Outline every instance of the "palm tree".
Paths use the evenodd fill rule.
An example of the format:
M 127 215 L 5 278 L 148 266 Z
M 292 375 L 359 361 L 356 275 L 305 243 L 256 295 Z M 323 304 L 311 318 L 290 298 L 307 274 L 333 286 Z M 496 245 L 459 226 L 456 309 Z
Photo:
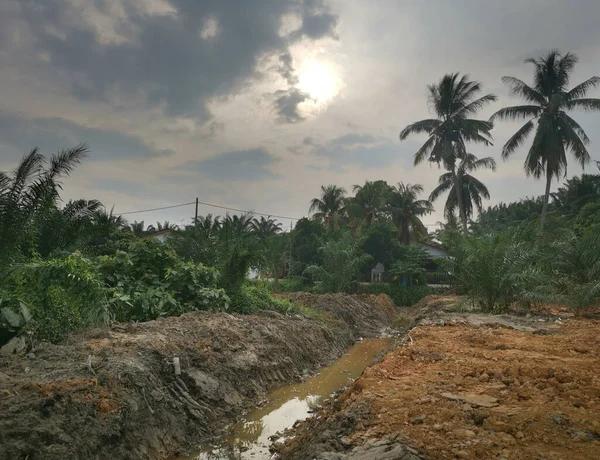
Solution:
M 600 99 L 584 98 L 586 94 L 600 83 L 600 77 L 594 76 L 568 91 L 569 79 L 578 60 L 573 53 L 562 55 L 555 49 L 543 57 L 536 59 L 531 58 L 524 61 L 535 66 L 533 87 L 514 77 L 503 77 L 502 81 L 510 88 L 510 93 L 523 99 L 529 104 L 504 108 L 496 112 L 490 120 L 528 120 L 506 143 L 502 150 L 502 158 L 507 159 L 524 143 L 529 134 L 535 130 L 535 135 L 524 164 L 526 175 L 537 178 L 546 177 L 546 184 L 539 231 L 543 231 L 548 206 L 552 177 L 558 178 L 567 172 L 567 162 L 566 151 L 570 152 L 578 163 L 583 167 L 591 160 L 586 147 L 590 141 L 582 127 L 565 112 L 579 108 L 585 111 L 600 111 Z
M 133 234 L 140 237 L 144 235 L 145 233 L 145 226 L 144 221 L 139 222 L 135 221 L 129 226 Z
M 339 227 L 340 222 L 345 210 L 345 189 L 334 185 L 321 186 L 321 197 L 312 199 L 309 211 L 309 213 L 314 212 L 313 218 L 323 223 L 326 229 L 334 230 Z
M 282 230 L 281 224 L 276 222 L 274 219 L 268 218 L 261 216 L 260 220 L 256 218 L 252 220 L 251 226 L 253 231 L 257 234 L 260 240 L 263 241 L 267 238 L 276 234 Z
M 449 191 L 444 210 L 445 217 L 449 220 L 454 215 L 457 205 L 455 187 L 458 182 L 462 188 L 463 209 L 468 219 L 473 216 L 473 204 L 477 208 L 478 212 L 482 212 L 482 198 L 489 199 L 490 197 L 489 191 L 485 185 L 469 173 L 481 169 L 496 170 L 496 163 L 494 159 L 490 157 L 479 159 L 474 154 L 467 154 L 461 161 L 456 170 L 456 174 L 448 172 L 440 176 L 438 186 L 430 193 L 429 200 L 432 202 L 445 192 Z
M 358 233 L 365 226 L 373 225 L 376 221 L 382 217 L 386 207 L 387 198 L 390 192 L 390 186 L 383 180 L 367 181 L 363 186 L 355 185 L 353 189 L 355 196 L 347 199 L 346 206 L 347 212 L 351 219 L 351 225 Z
M 87 154 L 89 148 L 84 144 L 80 144 L 74 148 L 61 151 L 52 156 L 47 167 L 45 157 L 35 148 L 26 155 L 15 170 L 11 173 L 0 172 L 0 266 L 10 263 L 20 251 L 35 250 L 35 248 L 24 248 L 25 242 L 34 240 L 41 222 L 56 206 L 61 188 L 60 178 L 69 175 Z
M 444 75 L 438 84 L 428 85 L 429 97 L 429 102 L 438 118 L 421 120 L 404 128 L 399 135 L 402 141 L 412 134 L 426 133 L 430 136 L 427 140 L 415 154 L 414 159 L 415 166 L 425 160 L 442 165 L 453 174 L 456 174 L 455 167 L 457 159 L 466 156 L 466 142 L 480 143 L 487 146 L 492 145 L 492 138 L 490 132 L 492 128 L 492 122 L 468 118 L 474 115 L 486 105 L 497 100 L 496 95 L 488 94 L 478 98 L 481 88 L 481 83 L 469 81 L 467 74 L 461 77 L 458 73 Z M 463 207 L 462 186 L 456 186 L 455 191 L 463 229 L 467 233 L 467 217 Z M 460 176 L 456 179 L 460 183 Z
M 419 184 L 405 184 L 401 182 L 395 187 L 393 187 L 388 199 L 393 222 L 396 226 L 399 238 L 403 244 L 408 245 L 412 238 L 421 238 L 427 236 L 427 230 L 420 218 L 425 215 L 433 212 L 433 206 L 429 200 L 419 200 L 418 195 L 423 192 L 423 187 Z

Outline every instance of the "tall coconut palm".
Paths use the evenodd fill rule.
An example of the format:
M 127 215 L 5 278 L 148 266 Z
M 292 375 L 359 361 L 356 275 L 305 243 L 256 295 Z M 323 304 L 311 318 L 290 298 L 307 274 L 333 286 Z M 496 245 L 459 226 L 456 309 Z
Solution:
M 393 187 L 388 197 L 389 207 L 391 212 L 392 220 L 397 229 L 398 235 L 403 244 L 410 244 L 411 239 L 421 238 L 427 235 L 427 230 L 425 226 L 421 221 L 421 217 L 433 212 L 433 206 L 429 200 L 419 200 L 418 195 L 423 192 L 423 187 L 419 184 L 405 184 L 401 182 L 395 187 Z
M 492 128 L 492 122 L 468 118 L 474 115 L 486 105 L 497 100 L 496 95 L 490 94 L 479 97 L 482 85 L 478 82 L 470 81 L 468 75 L 446 74 L 438 83 L 428 86 L 429 102 L 437 118 L 421 120 L 404 128 L 399 135 L 402 141 L 412 134 L 426 133 L 430 136 L 427 140 L 415 154 L 414 161 L 416 165 L 426 160 L 434 163 L 441 164 L 449 171 L 455 174 L 455 166 L 458 159 L 466 156 L 466 144 L 470 142 L 482 144 L 487 146 L 492 145 L 492 138 L 490 132 Z M 455 190 L 463 231 L 467 232 L 467 217 L 462 204 L 462 187 L 458 186 Z
M 327 186 L 321 186 L 321 197 L 312 199 L 309 210 L 309 214 L 314 212 L 313 217 L 314 219 L 323 223 L 326 229 L 333 230 L 338 229 L 345 211 L 345 189 L 334 185 Z
M 391 188 L 385 181 L 381 180 L 375 181 L 366 181 L 363 186 L 355 185 L 353 189 L 355 196 L 346 200 L 346 210 L 351 220 L 350 225 L 354 228 L 357 233 L 365 226 L 373 225 L 379 219 L 384 215 L 388 196 Z
M 251 225 L 252 229 L 257 235 L 261 241 L 265 241 L 267 238 L 276 234 L 282 230 L 281 223 L 277 223 L 274 219 L 268 218 L 261 216 L 260 220 L 256 218 L 252 220 L 252 224 Z
M 56 208 L 61 187 L 60 178 L 68 176 L 87 154 L 88 148 L 82 144 L 70 149 L 61 151 L 51 157 L 49 164 L 36 148 L 30 151 L 22 160 L 15 170 L 11 173 L 0 172 L 0 267 L 9 263 L 22 251 L 37 248 L 24 248 L 25 243 L 34 241 L 40 225 L 45 217 Z
M 474 205 L 480 213 L 482 210 L 482 198 L 489 199 L 490 195 L 488 189 L 484 184 L 469 173 L 481 169 L 496 170 L 496 163 L 494 159 L 490 157 L 479 159 L 474 154 L 467 154 L 456 168 L 456 173 L 448 172 L 440 176 L 438 185 L 430 194 L 429 199 L 432 203 L 444 193 L 449 191 L 444 210 L 445 217 L 449 220 L 454 214 L 457 207 L 457 203 L 456 199 L 457 195 L 454 189 L 459 182 L 462 189 L 463 208 L 468 219 L 473 217 Z M 459 178 L 458 182 L 455 178 Z
M 515 77 L 503 77 L 502 81 L 510 88 L 510 93 L 525 100 L 527 105 L 514 106 L 501 109 L 492 116 L 491 120 L 528 120 L 506 143 L 502 150 L 502 158 L 507 159 L 523 144 L 531 132 L 536 131 L 524 164 L 526 175 L 538 178 L 545 176 L 546 184 L 539 231 L 543 231 L 548 205 L 552 180 L 566 174 L 567 170 L 567 162 L 566 151 L 570 152 L 576 161 L 583 167 L 591 160 L 586 147 L 591 141 L 578 123 L 568 115 L 567 111 L 578 109 L 586 111 L 600 111 L 600 99 L 586 98 L 586 94 L 600 83 L 600 78 L 595 76 L 569 90 L 568 87 L 571 74 L 578 60 L 575 54 L 569 53 L 562 55 L 554 49 L 546 55 L 536 59 L 531 58 L 524 61 L 535 66 L 533 83 L 532 87 Z

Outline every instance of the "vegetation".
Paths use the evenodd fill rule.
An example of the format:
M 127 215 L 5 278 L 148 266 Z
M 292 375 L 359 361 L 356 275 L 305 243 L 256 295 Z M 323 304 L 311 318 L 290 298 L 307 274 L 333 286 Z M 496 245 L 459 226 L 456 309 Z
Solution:
M 426 160 L 446 169 L 427 201 L 422 185 L 399 182 L 395 187 L 380 179 L 353 186 L 353 197 L 338 185 L 322 186 L 320 196 L 310 201 L 311 218 L 301 218 L 289 232 L 282 231 L 282 225 L 270 217 L 242 214 L 197 216 L 190 225 L 180 227 L 167 221 L 145 226 L 144 221 L 130 223 L 97 200 L 60 201 L 61 182 L 88 153 L 85 144 L 53 155 L 48 161 L 35 149 L 26 155 L 14 171 L 0 175 L 0 345 L 16 334 L 27 334 L 33 339 L 57 340 L 77 328 L 117 321 L 141 321 L 198 310 L 252 313 L 265 309 L 316 314 L 271 296 L 270 291 L 357 292 L 388 293 L 397 305 L 412 305 L 428 293 L 427 277 L 441 274 L 475 306 L 489 312 L 500 312 L 515 304 L 527 309 L 538 302 L 561 301 L 579 311 L 597 302 L 600 295 L 600 175 L 587 174 L 569 179 L 554 193 L 549 193 L 552 180 L 566 174 L 567 151 L 582 165 L 589 163 L 588 137 L 567 112 L 574 109 L 599 110 L 600 100 L 583 97 L 600 82 L 596 76 L 569 90 L 569 77 L 577 60 L 574 55 L 552 52 L 542 58 L 529 60 L 536 67 L 532 87 L 512 77 L 503 78 L 513 92 L 531 105 L 504 108 L 495 113 L 491 120 L 529 120 L 502 148 L 502 158 L 508 158 L 535 131 L 525 164 L 526 175 L 546 178 L 545 196 L 526 198 L 514 203 L 502 203 L 483 209 L 483 200 L 491 197 L 486 185 L 473 175 L 481 169 L 496 169 L 493 157 L 478 158 L 466 150 L 469 144 L 491 145 L 492 122 L 474 118 L 481 109 L 497 99 L 493 94 L 481 95 L 481 84 L 458 74 L 449 74 L 427 89 L 436 118 L 411 123 L 400 134 L 400 139 L 423 132 L 429 137 L 415 155 L 415 165 Z M 445 222 L 430 234 L 422 219 L 434 210 L 432 203 L 447 193 L 444 208 Z M 370 283 L 373 269 L 379 262 L 385 268 L 384 283 Z M 431 258 L 431 247 L 445 250 L 450 256 L 443 260 Z M 170 229 L 166 243 L 152 237 L 154 232 Z M 250 271 L 261 279 L 248 280 Z
M 568 91 L 570 78 L 578 59 L 573 53 L 562 55 L 555 50 L 540 58 L 525 60 L 535 66 L 533 87 L 514 77 L 503 77 L 503 82 L 509 86 L 512 94 L 520 97 L 526 101 L 528 105 L 514 106 L 501 109 L 493 115 L 492 119 L 520 120 L 529 119 L 507 142 L 502 149 L 502 158 L 508 158 L 523 144 L 528 136 L 535 130 L 534 138 L 523 167 L 527 175 L 538 179 L 545 175 L 546 184 L 540 220 L 540 230 L 543 231 L 549 200 L 552 179 L 566 175 L 567 167 L 566 153 L 570 152 L 578 163 L 583 167 L 591 161 L 586 147 L 590 141 L 585 132 L 577 122 L 567 114 L 568 110 L 580 109 L 588 111 L 600 111 L 600 99 L 586 98 L 586 94 L 600 83 L 600 77 L 592 77 Z
M 491 122 L 467 118 L 474 115 L 486 105 L 497 100 L 496 96 L 489 94 L 479 97 L 481 89 L 481 83 L 470 81 L 466 75 L 462 76 L 456 73 L 445 75 L 438 84 L 428 85 L 429 97 L 429 102 L 438 118 L 422 120 L 405 127 L 400 134 L 400 139 L 404 140 L 411 134 L 426 133 L 429 137 L 423 146 L 416 152 L 414 162 L 416 166 L 425 160 L 441 165 L 449 172 L 453 182 L 460 219 L 464 231 L 467 232 L 467 214 L 464 206 L 462 178 L 457 172 L 457 160 L 467 157 L 466 144 L 469 142 L 482 144 L 487 146 L 492 145 L 492 138 L 490 132 L 493 126 Z

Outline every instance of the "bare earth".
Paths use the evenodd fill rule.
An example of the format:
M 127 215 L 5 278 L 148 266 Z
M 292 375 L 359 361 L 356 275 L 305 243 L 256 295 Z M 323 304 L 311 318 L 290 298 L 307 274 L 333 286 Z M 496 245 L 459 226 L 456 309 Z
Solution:
M 424 320 L 405 337 L 401 346 L 384 357 L 380 363 L 370 368 L 342 395 L 318 415 L 300 426 L 280 454 L 282 458 L 359 458 L 385 459 L 394 456 L 358 455 L 358 447 L 380 440 L 387 440 L 389 452 L 395 444 L 410 446 L 430 459 L 596 459 L 600 458 L 600 321 L 592 319 L 565 318 L 564 311 L 561 315 L 530 318 L 438 313 Z M 432 298 L 409 313 L 416 314 L 431 313 Z

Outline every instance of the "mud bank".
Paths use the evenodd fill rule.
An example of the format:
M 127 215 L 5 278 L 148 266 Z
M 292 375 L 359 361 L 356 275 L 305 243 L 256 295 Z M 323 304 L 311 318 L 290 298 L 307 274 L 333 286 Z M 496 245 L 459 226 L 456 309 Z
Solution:
M 495 316 L 442 311 L 458 299 L 449 297 L 429 297 L 412 309 L 404 311 L 409 318 L 425 317 L 405 337 L 401 346 L 389 353 L 376 365 L 365 370 L 360 378 L 315 416 L 285 434 L 289 440 L 278 449 L 283 459 L 356 460 L 415 459 L 421 456 L 431 459 L 597 459 L 600 451 L 600 381 L 597 376 L 600 365 L 600 321 L 575 317 L 563 311 L 549 311 L 527 316 Z
M 320 311 L 325 319 L 318 320 L 301 315 L 285 316 L 272 312 L 249 316 L 222 314 L 192 313 L 145 323 L 116 326 L 110 330 L 89 331 L 72 337 L 60 345 L 41 344 L 31 356 L 0 356 L 0 459 L 161 459 L 184 452 L 186 447 L 220 436 L 224 427 L 261 401 L 268 390 L 285 383 L 295 381 L 337 358 L 360 337 L 377 337 L 395 322 L 395 309 L 386 296 L 352 296 L 337 294 L 322 296 L 304 296 L 302 302 Z M 182 374 L 176 377 L 172 363 L 173 357 L 179 357 Z

